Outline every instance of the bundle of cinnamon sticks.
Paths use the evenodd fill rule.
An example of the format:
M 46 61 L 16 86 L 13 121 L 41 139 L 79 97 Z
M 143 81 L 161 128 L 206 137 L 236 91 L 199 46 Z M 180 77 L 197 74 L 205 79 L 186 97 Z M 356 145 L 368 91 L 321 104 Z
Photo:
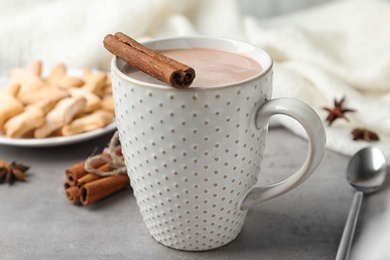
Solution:
M 128 175 L 118 175 L 102 177 L 97 174 L 89 172 L 85 169 L 86 160 L 83 160 L 69 167 L 65 170 L 66 180 L 64 183 L 64 187 L 67 199 L 72 203 L 85 206 L 100 200 L 112 194 L 129 186 L 130 181 Z M 93 161 L 93 167 L 101 171 L 106 172 L 113 170 L 109 164 L 102 160 Z M 116 155 L 124 157 L 121 153 L 121 146 L 119 145 L 115 147 Z M 108 157 L 108 154 L 102 153 L 101 156 Z

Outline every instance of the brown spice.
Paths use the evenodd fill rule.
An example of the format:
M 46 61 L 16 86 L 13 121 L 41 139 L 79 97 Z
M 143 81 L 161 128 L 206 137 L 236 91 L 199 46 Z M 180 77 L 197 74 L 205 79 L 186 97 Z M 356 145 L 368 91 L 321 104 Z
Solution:
M 80 192 L 80 200 L 81 204 L 85 206 L 104 198 L 112 194 L 129 186 L 129 177 L 126 175 L 118 175 L 112 176 L 104 177 L 100 179 L 87 183 L 81 187 Z
M 101 178 L 99 175 L 92 173 L 88 173 L 76 181 L 76 185 L 80 190 L 82 186 L 83 185 L 90 182 L 97 180 Z M 101 167 L 109 166 L 108 164 L 104 165 Z
M 343 108 L 343 104 L 345 100 L 345 97 L 344 97 L 339 101 L 338 102 L 335 98 L 334 101 L 334 108 L 330 108 L 324 107 L 323 109 L 329 112 L 329 113 L 326 119 L 329 123 L 329 127 L 336 119 L 341 118 L 345 119 L 345 120 L 349 121 L 347 117 L 346 119 L 345 113 L 350 112 L 355 112 L 355 110 L 353 109 Z
M 67 181 L 69 184 L 76 185 L 76 181 L 80 178 L 87 174 L 87 172 L 84 167 L 85 165 L 86 160 L 84 160 L 71 166 L 66 169 L 65 171 L 67 179 Z M 95 161 L 94 167 L 99 167 L 105 164 L 105 162 L 101 161 Z M 109 155 L 103 154 L 101 155 L 103 156 L 107 156 Z
M 76 181 L 81 178 L 88 173 L 85 169 L 85 164 L 87 160 L 84 160 L 77 163 L 66 168 L 65 172 L 67 179 L 67 183 L 72 186 L 77 185 Z M 106 164 L 106 162 L 102 160 L 95 160 L 92 165 L 94 168 L 98 168 Z M 122 154 L 121 145 L 117 145 L 116 147 L 115 145 L 114 151 L 116 155 L 121 156 Z M 105 153 L 102 153 L 98 156 L 105 157 L 109 157 L 109 155 Z
M 362 128 L 355 128 L 351 133 L 353 136 L 353 140 L 363 140 L 368 142 L 373 141 L 379 141 L 379 137 L 375 132 Z
M 22 181 L 26 181 L 27 179 L 25 173 L 29 168 L 30 167 L 19 163 L 13 162 L 10 164 L 5 160 L 0 160 L 0 184 L 4 181 L 11 185 L 16 180 Z
M 129 186 L 130 181 L 126 173 L 119 175 L 106 177 L 89 171 L 86 166 L 87 164 L 85 160 L 68 167 L 65 172 L 68 179 L 64 183 L 65 194 L 69 202 L 76 204 L 80 203 L 85 206 L 95 202 Z M 100 160 L 94 160 L 91 164 L 92 168 L 98 172 L 109 173 L 114 170 L 110 160 L 111 156 L 116 156 L 118 160 L 123 160 L 122 150 L 120 145 L 115 146 L 115 139 L 113 138 L 110 144 L 109 149 L 98 155 Z M 72 171 L 73 175 L 68 174 Z M 114 137 L 118 136 L 116 132 Z M 104 162 L 106 158 L 108 162 Z
M 176 88 L 186 88 L 191 85 L 195 77 L 195 73 L 194 69 L 188 66 L 170 58 L 154 50 L 152 50 L 141 44 L 130 37 L 118 31 L 114 36 L 110 34 L 105 37 L 103 42 L 106 49 L 123 60 L 130 65 L 157 79 L 166 83 Z
M 80 191 L 76 186 L 72 186 L 68 188 L 67 188 L 65 192 L 66 194 L 67 199 L 72 203 L 78 203 L 80 200 Z

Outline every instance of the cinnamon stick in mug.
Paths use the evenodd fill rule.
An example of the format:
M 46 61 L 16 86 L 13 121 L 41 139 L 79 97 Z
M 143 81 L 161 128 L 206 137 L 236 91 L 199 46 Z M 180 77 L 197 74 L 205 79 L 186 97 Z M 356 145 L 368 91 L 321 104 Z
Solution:
M 192 68 L 175 60 L 161 54 L 157 51 L 148 48 L 126 35 L 118 31 L 115 35 L 108 34 L 104 39 L 104 47 L 110 52 L 123 60 L 130 65 L 159 80 L 164 82 L 173 87 L 178 88 L 186 88 L 191 85 L 195 77 L 195 70 Z

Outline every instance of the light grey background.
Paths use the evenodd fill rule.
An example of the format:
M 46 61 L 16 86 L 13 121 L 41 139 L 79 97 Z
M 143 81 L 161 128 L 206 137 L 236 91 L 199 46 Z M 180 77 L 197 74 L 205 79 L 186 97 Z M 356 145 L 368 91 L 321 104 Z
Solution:
M 245 225 L 235 241 L 221 248 L 205 252 L 186 252 L 169 249 L 156 242 L 149 234 L 144 224 L 131 189 L 126 189 L 90 206 L 84 207 L 73 205 L 66 200 L 62 184 L 65 179 L 65 168 L 90 155 L 96 146 L 100 152 L 107 144 L 112 134 L 108 134 L 100 138 L 82 143 L 63 147 L 43 148 L 24 148 L 0 146 L 0 158 L 22 162 L 31 166 L 27 183 L 16 182 L 12 187 L 5 184 L 0 185 L 0 260 L 49 259 L 138 259 L 142 260 L 175 259 L 212 259 L 231 260 L 235 259 L 326 260 L 334 259 L 352 200 L 354 192 L 345 179 L 345 173 L 349 158 L 327 150 L 324 158 L 318 169 L 305 183 L 286 195 L 264 203 L 249 210 Z M 268 136 L 259 184 L 273 183 L 289 176 L 302 164 L 307 152 L 307 142 L 282 128 L 272 128 Z M 388 178 L 381 191 L 364 198 L 356 233 L 355 240 L 359 240 L 365 227 L 384 212 L 390 192 Z

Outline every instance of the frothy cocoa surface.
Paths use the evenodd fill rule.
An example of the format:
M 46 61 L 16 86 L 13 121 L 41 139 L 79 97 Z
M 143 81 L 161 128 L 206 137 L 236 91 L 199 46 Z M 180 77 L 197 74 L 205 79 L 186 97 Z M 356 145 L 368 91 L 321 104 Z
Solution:
M 251 58 L 242 54 L 214 49 L 198 48 L 193 48 L 189 49 L 174 49 L 160 51 L 165 55 L 183 63 L 195 69 L 196 75 L 195 79 L 191 86 L 192 87 L 210 87 L 219 85 L 232 83 L 244 80 L 259 74 L 263 69 L 261 65 L 258 62 Z M 157 84 L 165 84 L 140 71 L 136 70 L 129 66 L 123 69 L 124 73 L 133 78 L 146 82 Z

